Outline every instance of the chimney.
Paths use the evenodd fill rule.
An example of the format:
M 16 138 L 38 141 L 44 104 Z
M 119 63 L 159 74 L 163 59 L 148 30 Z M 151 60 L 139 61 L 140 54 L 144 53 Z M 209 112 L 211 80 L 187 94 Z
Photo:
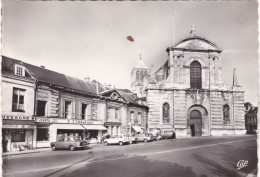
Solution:
M 44 69 L 45 69 L 45 66 L 41 65 L 40 67 Z
M 88 76 L 85 78 L 84 79 L 85 81 L 90 82 L 90 77 Z

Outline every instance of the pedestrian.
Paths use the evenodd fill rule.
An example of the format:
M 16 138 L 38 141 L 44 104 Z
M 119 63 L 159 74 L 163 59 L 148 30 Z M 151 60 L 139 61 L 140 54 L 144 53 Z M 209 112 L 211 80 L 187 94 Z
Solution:
M 173 129 L 172 140 L 173 141 L 177 140 L 176 139 L 176 134 L 174 130 Z

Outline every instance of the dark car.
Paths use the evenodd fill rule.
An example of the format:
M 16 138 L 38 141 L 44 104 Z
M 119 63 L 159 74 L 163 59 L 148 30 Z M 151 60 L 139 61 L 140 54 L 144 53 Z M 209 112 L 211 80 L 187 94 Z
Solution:
M 72 151 L 74 151 L 76 149 L 86 149 L 88 145 L 88 142 L 86 140 L 82 140 L 80 137 L 74 136 L 70 136 L 63 139 L 60 139 L 56 142 L 51 142 L 50 145 L 53 151 L 57 150 L 58 149 L 68 149 Z

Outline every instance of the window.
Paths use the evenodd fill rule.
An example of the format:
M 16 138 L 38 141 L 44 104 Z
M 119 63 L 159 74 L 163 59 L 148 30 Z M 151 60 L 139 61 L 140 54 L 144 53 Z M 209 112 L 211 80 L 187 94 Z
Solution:
M 65 118 L 72 118 L 72 102 L 70 101 L 65 101 Z
M 37 103 L 37 116 L 45 116 L 46 114 L 46 104 L 47 102 L 46 101 L 42 101 L 38 100 Z
M 116 108 L 115 113 L 115 119 L 119 119 L 119 110 L 120 109 Z
M 24 112 L 24 100 L 25 90 L 16 88 L 13 88 L 13 94 L 12 109 L 13 112 Z
M 25 71 L 24 67 L 16 65 L 15 68 L 15 74 L 21 76 L 25 76 Z
M 47 128 L 38 128 L 37 131 L 37 141 L 49 141 L 49 129 Z
M 142 115 L 139 111 L 138 113 L 138 123 L 139 125 L 142 124 Z
M 191 88 L 200 89 L 202 88 L 202 84 L 201 71 L 201 64 L 199 62 L 195 61 L 191 63 L 190 68 L 190 82 Z
M 136 74 L 136 80 L 139 81 L 139 71 L 137 71 Z
M 134 121 L 134 113 L 135 112 L 131 111 L 130 116 L 130 121 L 133 125 Z
M 87 104 L 82 104 L 81 117 L 81 119 L 86 119 L 87 117 L 87 106 L 88 108 Z
M 108 107 L 107 112 L 107 116 L 108 120 L 111 119 L 112 119 L 112 108 L 110 107 Z
M 142 70 L 140 73 L 140 80 L 143 81 L 144 77 L 143 72 Z
M 230 109 L 228 105 L 224 105 L 223 108 L 223 123 L 225 124 L 229 124 L 230 122 Z
M 169 123 L 170 122 L 169 111 L 170 107 L 168 103 L 164 103 L 163 106 L 163 123 Z
M 14 142 L 25 142 L 25 129 L 12 129 L 11 132 L 11 141 Z

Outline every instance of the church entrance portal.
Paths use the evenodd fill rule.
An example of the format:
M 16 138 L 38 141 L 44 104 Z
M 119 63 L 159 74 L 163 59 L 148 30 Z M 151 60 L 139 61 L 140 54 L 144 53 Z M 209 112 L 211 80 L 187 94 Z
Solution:
M 194 136 L 201 136 L 202 134 L 202 116 L 200 112 L 201 111 L 196 110 L 192 110 L 194 111 L 191 111 L 190 116 L 190 123 L 191 135 Z

